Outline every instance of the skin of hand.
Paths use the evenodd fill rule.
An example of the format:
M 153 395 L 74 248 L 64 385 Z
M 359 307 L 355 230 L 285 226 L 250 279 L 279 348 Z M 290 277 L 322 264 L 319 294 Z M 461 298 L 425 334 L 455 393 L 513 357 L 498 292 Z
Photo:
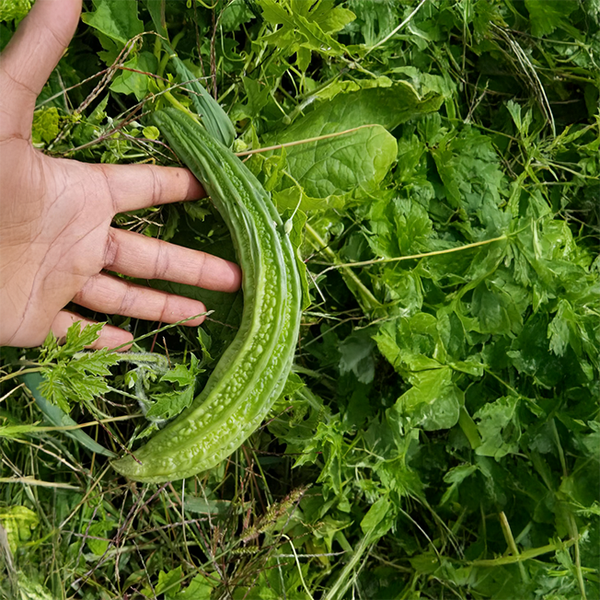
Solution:
M 187 169 L 146 165 L 111 165 L 89 164 L 46 156 L 31 146 L 31 130 L 36 99 L 74 34 L 81 10 L 81 0 L 38 0 L 22 22 L 0 58 L 0 345 L 31 347 L 41 344 L 50 330 L 60 339 L 74 321 L 91 322 L 63 309 L 71 301 L 98 312 L 171 323 L 203 313 L 206 309 L 202 302 L 133 284 L 106 272 L 110 271 L 137 278 L 160 279 L 230 292 L 240 288 L 241 270 L 234 264 L 213 256 L 110 226 L 115 214 L 172 202 L 197 199 L 206 195 L 201 186 Z M 120 346 L 132 340 L 131 333 L 106 324 L 92 348 Z M 187 322 L 190 327 L 200 325 L 203 316 Z

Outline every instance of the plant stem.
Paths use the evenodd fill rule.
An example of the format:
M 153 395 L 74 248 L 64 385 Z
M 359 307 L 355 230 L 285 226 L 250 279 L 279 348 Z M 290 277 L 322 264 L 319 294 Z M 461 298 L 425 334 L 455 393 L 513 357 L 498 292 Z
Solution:
M 375 312 L 381 305 L 371 292 L 353 272 L 345 265 L 341 264 L 336 254 L 310 225 L 306 222 L 305 228 L 311 243 L 315 249 L 322 252 L 337 265 L 330 268 L 333 269 L 340 268 L 347 285 L 355 294 L 365 312 L 370 313 Z M 327 271 L 331 269 L 325 269 L 323 273 Z

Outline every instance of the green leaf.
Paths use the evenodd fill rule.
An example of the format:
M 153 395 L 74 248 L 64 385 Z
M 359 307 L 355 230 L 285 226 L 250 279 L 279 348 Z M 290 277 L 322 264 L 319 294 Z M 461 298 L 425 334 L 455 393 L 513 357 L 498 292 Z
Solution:
M 143 73 L 124 70 L 114 80 L 110 87 L 113 92 L 121 93 L 126 95 L 133 94 L 139 102 L 148 94 L 151 77 Z M 143 52 L 133 57 L 131 60 L 124 63 L 123 67 L 152 74 L 156 72 L 157 68 L 157 62 L 156 57 L 151 53 L 147 52 Z
M 146 414 L 149 419 L 170 419 L 177 415 L 190 405 L 194 398 L 194 390 L 192 386 L 182 391 L 159 393 L 153 395 L 153 404 Z
M 308 196 L 324 198 L 336 195 L 341 195 L 357 188 L 368 191 L 374 191 L 386 175 L 396 158 L 397 148 L 396 141 L 383 127 L 377 125 L 351 132 L 345 135 L 321 140 L 293 147 L 288 150 L 288 163 L 290 173 L 302 186 Z M 330 123 L 322 123 L 321 131 L 304 130 L 307 137 L 314 137 L 341 130 L 341 126 Z
M 14 554 L 19 547 L 27 543 L 32 538 L 32 531 L 38 527 L 39 523 L 39 518 L 38 514 L 25 506 L 15 506 L 5 507 L 0 508 L 0 523 L 6 532 L 8 540 L 9 547 Z
M 460 465 L 451 469 L 445 474 L 443 479 L 445 483 L 451 484 L 445 492 L 440 501 L 440 505 L 444 505 L 452 498 L 461 482 L 477 471 L 477 466 L 464 464 L 465 465 Z
M 155 420 L 170 419 L 177 415 L 190 405 L 194 398 L 197 376 L 204 371 L 199 366 L 199 360 L 191 353 L 189 364 L 179 364 L 173 369 L 167 372 L 160 378 L 160 382 L 166 382 L 175 383 L 179 389 L 174 391 L 159 393 L 154 393 L 152 397 L 153 403 L 146 415 L 150 419 Z
M 419 96 L 413 86 L 407 83 L 401 83 L 390 87 L 363 89 L 349 93 L 338 93 L 330 102 L 323 102 L 305 116 L 298 119 L 273 141 L 284 143 L 341 132 L 364 126 L 370 126 L 339 136 L 286 148 L 290 174 L 301 184 L 307 196 L 324 198 L 344 194 L 357 188 L 369 191 L 375 191 L 397 158 L 397 141 L 382 128 L 391 129 L 410 118 L 434 109 L 436 100 L 441 102 L 441 97 L 435 94 L 426 99 Z
M 86 539 L 87 545 L 90 551 L 97 556 L 101 556 L 104 555 L 108 548 L 110 543 L 109 539 L 93 539 L 96 538 L 107 538 L 109 533 L 116 527 L 116 523 L 114 521 L 106 520 L 96 522 L 92 523 L 87 531 L 87 535 Z
M 363 125 L 376 124 L 390 130 L 411 119 L 438 109 L 443 99 L 439 94 L 434 93 L 422 98 L 412 84 L 405 82 L 395 82 L 389 87 L 364 88 L 365 84 L 357 85 L 359 90 L 346 93 L 339 93 L 331 100 L 318 104 L 313 110 L 297 120 L 276 137 L 280 143 L 336 132 Z
M 397 198 L 390 199 L 386 198 L 372 203 L 369 213 L 371 230 L 372 234 L 367 238 L 376 256 L 389 258 L 404 256 L 429 250 L 429 241 L 432 236 L 432 222 L 425 208 L 417 202 L 405 199 Z
M 181 581 L 183 577 L 182 567 L 180 566 L 167 572 L 161 570 L 159 573 L 159 579 L 155 589 L 155 594 L 159 594 L 167 592 L 171 595 L 179 592 L 181 585 Z
M 395 10 L 397 3 L 393 0 L 348 0 L 347 4 L 352 11 L 356 14 L 357 19 L 352 25 L 352 30 L 359 30 L 367 47 L 371 47 L 393 30 L 397 24 L 397 15 Z
M 31 8 L 31 0 L 0 0 L 0 22 L 15 20 L 18 21 L 24 18 Z
M 188 586 L 188 587 L 174 595 L 170 592 L 168 595 L 169 600 L 210 600 L 213 586 L 210 580 L 199 573 L 191 581 Z
M 257 0 L 262 10 L 262 16 L 264 20 L 275 28 L 275 32 L 261 38 L 268 43 L 276 45 L 289 55 L 295 52 L 301 47 L 330 56 L 344 55 L 345 47 L 332 37 L 329 33 L 335 33 L 354 19 L 354 13 L 342 7 L 335 7 L 331 0 L 324 0 L 315 3 L 292 0 L 291 4 L 281 0 Z
M 143 32 L 144 29 L 142 21 L 138 18 L 138 5 L 136 0 L 94 0 L 94 11 L 81 14 L 82 21 L 98 30 L 113 40 L 120 42 L 124 45 L 130 39 Z
M 477 426 L 482 439 L 482 444 L 476 449 L 476 453 L 483 456 L 488 456 L 499 459 L 509 454 L 516 454 L 519 449 L 518 443 L 521 436 L 521 426 L 517 411 L 519 404 L 519 398 L 512 396 L 507 396 L 486 404 L 474 414 L 474 419 L 480 420 Z
M 246 108 L 247 116 L 254 118 L 258 117 L 262 109 L 266 106 L 269 101 L 271 93 L 270 87 L 259 82 L 249 77 L 244 77 L 243 80 L 248 102 Z
M 372 333 L 367 329 L 363 329 L 356 331 L 339 343 L 340 360 L 339 365 L 341 374 L 353 372 L 359 382 L 367 384 L 373 381 L 375 373 L 375 364 L 373 356 L 373 351 L 375 344 L 372 338 Z
M 436 142 L 436 147 L 432 149 L 431 154 L 435 162 L 437 170 L 443 183 L 447 199 L 451 206 L 458 211 L 459 217 L 466 221 L 474 215 L 490 234 L 495 234 L 507 228 L 510 215 L 500 209 L 508 190 L 506 177 L 500 167 L 500 161 L 491 139 L 474 128 L 466 127 L 456 136 L 448 134 Z
M 557 28 L 565 25 L 569 25 L 568 18 L 570 14 L 578 8 L 579 4 L 578 0 L 560 0 L 556 1 L 540 0 L 525 0 L 525 5 L 529 13 L 532 33 L 536 36 L 542 36 L 550 34 Z
M 457 424 L 460 412 L 460 408 L 464 401 L 462 391 L 452 382 L 452 371 L 448 366 L 443 368 L 416 373 L 411 376 L 410 380 L 413 386 L 399 398 L 393 409 L 403 416 L 408 424 L 430 431 L 450 428 Z
M 389 498 L 386 496 L 382 496 L 372 505 L 367 513 L 363 518 L 360 524 L 363 533 L 367 534 L 374 530 L 386 516 L 390 510 L 391 506 Z
M 203 370 L 199 368 L 199 362 L 194 354 L 189 354 L 190 362 L 187 364 L 179 364 L 167 372 L 161 377 L 160 381 L 176 383 L 181 387 L 188 386 L 195 384 L 196 378 L 198 374 L 203 372 Z
M 512 289 L 501 286 L 495 286 L 489 282 L 485 282 L 477 286 L 473 292 L 471 304 L 471 312 L 477 320 L 478 325 L 476 330 L 482 333 L 491 333 L 502 334 L 512 331 L 520 331 L 522 324 L 522 312 L 527 306 L 528 302 L 519 302 L 519 289 L 515 286 L 517 293 L 511 294 Z
M 374 338 L 381 352 L 398 372 L 408 377 L 415 372 L 441 369 L 445 356 L 445 349 L 439 335 L 437 319 L 432 315 L 420 312 L 409 318 L 402 318 L 391 321 L 382 325 Z
M 49 143 L 55 139 L 58 134 L 59 128 L 59 117 L 57 108 L 53 107 L 48 108 L 44 108 L 35 111 L 33 120 L 32 131 L 32 143 L 35 145 L 40 145 Z
M 225 32 L 234 32 L 239 30 L 240 26 L 255 18 L 254 14 L 245 0 L 233 0 L 227 4 L 220 16 L 220 25 Z
M 21 376 L 22 380 L 30 390 L 38 407 L 42 412 L 50 423 L 55 426 L 72 426 L 77 424 L 72 418 L 59 407 L 50 403 L 41 392 L 40 388 L 44 380 L 42 376 L 38 373 L 28 373 Z M 89 449 L 92 452 L 113 458 L 115 454 L 109 450 L 100 445 L 82 430 L 70 430 L 63 433 Z

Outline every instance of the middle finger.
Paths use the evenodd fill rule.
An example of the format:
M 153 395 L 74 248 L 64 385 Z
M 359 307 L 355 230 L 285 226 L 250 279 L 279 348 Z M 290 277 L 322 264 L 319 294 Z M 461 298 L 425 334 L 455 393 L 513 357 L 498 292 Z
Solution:
M 218 291 L 233 292 L 240 288 L 241 272 L 239 267 L 233 263 L 215 256 L 128 231 L 111 228 L 109 234 L 109 241 L 106 251 L 104 268 L 125 275 L 142 279 L 158 279 L 195 286 Z

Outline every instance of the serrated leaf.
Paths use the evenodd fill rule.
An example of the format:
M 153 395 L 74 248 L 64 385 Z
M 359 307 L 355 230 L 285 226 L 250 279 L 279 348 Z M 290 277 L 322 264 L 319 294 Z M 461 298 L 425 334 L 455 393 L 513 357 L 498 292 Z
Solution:
M 204 372 L 199 366 L 199 362 L 194 354 L 190 354 L 190 362 L 185 364 L 178 364 L 172 369 L 168 371 L 161 377 L 160 381 L 175 383 L 182 387 L 187 386 L 194 385 L 198 374 Z
M 23 19 L 29 11 L 31 7 L 31 0 L 3 0 L 0 3 L 0 22 Z
M 474 419 L 479 421 L 477 426 L 483 443 L 476 449 L 476 453 L 483 456 L 488 456 L 499 459 L 507 455 L 517 453 L 519 448 L 518 444 L 521 434 L 521 426 L 517 411 L 519 404 L 519 398 L 515 396 L 507 396 L 486 404 L 474 414 Z
M 88 346 L 98 339 L 100 332 L 104 325 L 103 323 L 91 323 L 82 328 L 81 321 L 76 321 L 68 328 L 64 345 L 58 349 L 58 353 L 62 356 L 69 356 L 82 351 Z
M 42 375 L 38 373 L 28 373 L 21 376 L 21 378 L 30 390 L 38 407 L 42 412 L 50 423 L 55 426 L 72 426 L 77 424 L 69 415 L 58 407 L 50 403 L 41 392 L 40 387 L 43 381 Z M 70 430 L 63 433 L 72 438 L 93 452 L 110 457 L 115 457 L 114 453 L 100 445 L 82 430 Z
M 170 419 L 177 415 L 191 404 L 194 398 L 194 390 L 191 386 L 182 391 L 171 392 L 156 394 L 153 397 L 153 403 L 146 416 L 153 419 Z
M 57 107 L 49 107 L 35 111 L 33 119 L 32 132 L 32 143 L 35 145 L 40 145 L 44 143 L 49 143 L 55 139 L 58 134 L 59 126 L 59 117 Z
M 529 13 L 532 33 L 536 36 L 542 36 L 550 34 L 557 28 L 564 24 L 569 25 L 567 19 L 571 13 L 577 9 L 579 4 L 576 0 L 561 0 L 557 1 L 539 0 L 525 0 L 525 5 Z
M 428 250 L 428 243 L 432 235 L 432 222 L 425 208 L 416 202 L 400 198 L 393 198 L 392 200 L 386 199 L 372 203 L 369 213 L 371 230 L 372 234 L 367 238 L 376 256 L 389 258 L 409 255 Z

